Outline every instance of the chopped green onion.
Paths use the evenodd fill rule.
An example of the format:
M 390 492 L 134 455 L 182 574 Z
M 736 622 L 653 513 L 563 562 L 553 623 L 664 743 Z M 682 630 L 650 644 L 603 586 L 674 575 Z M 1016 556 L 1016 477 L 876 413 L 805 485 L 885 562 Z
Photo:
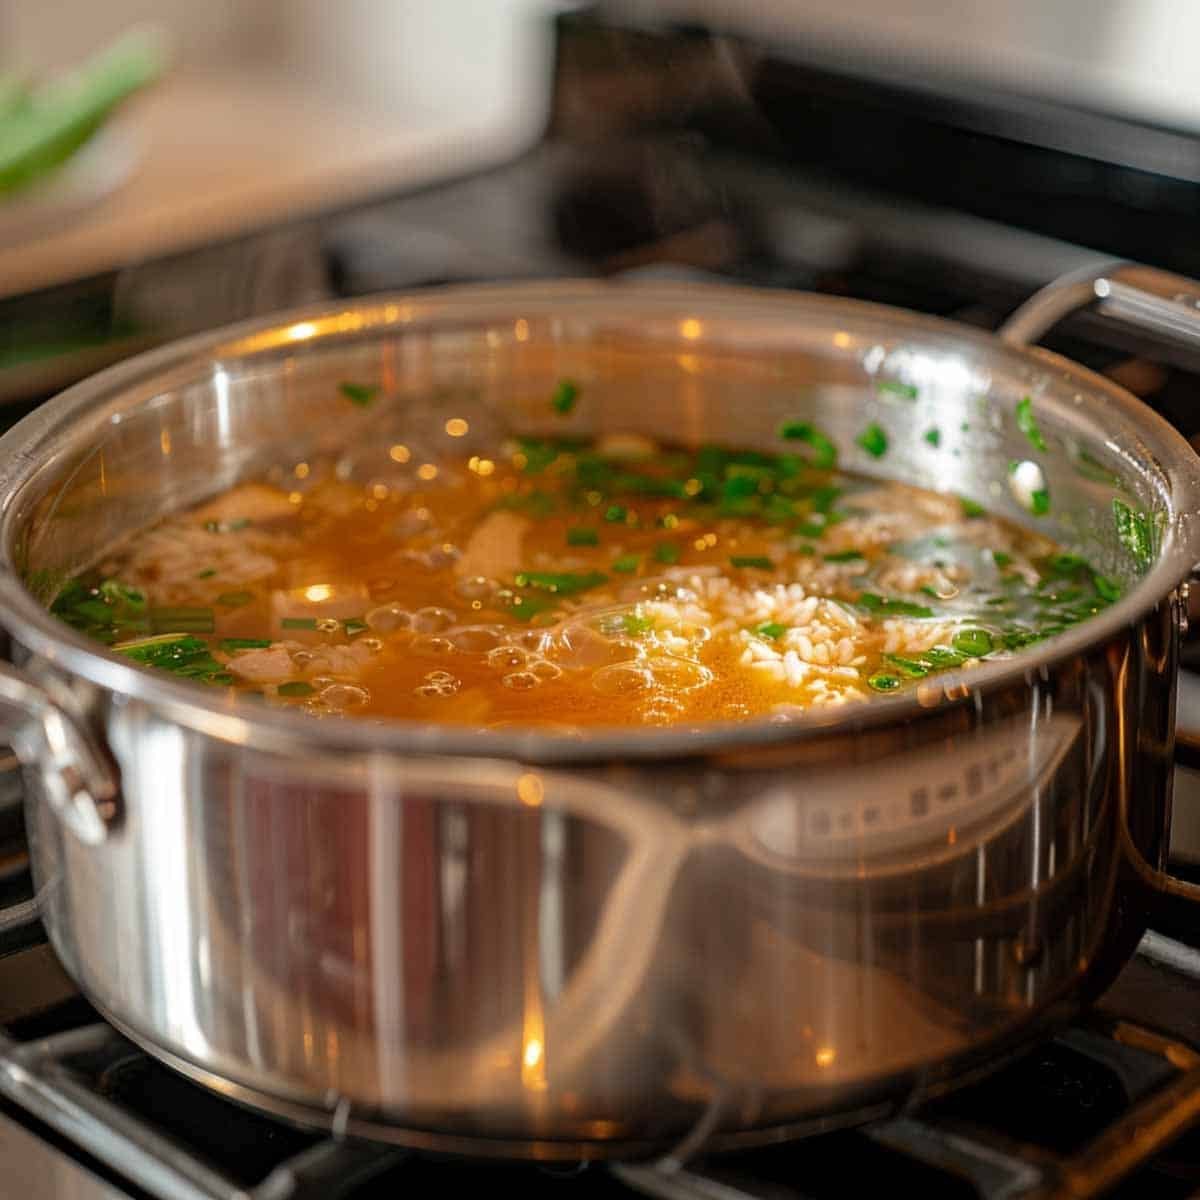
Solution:
M 962 514 L 965 518 L 972 519 L 984 516 L 986 511 L 982 505 L 967 497 L 960 497 L 960 506 Z
M 731 556 L 729 560 L 731 565 L 736 568 L 772 569 L 775 565 L 769 557 L 763 556 Z
M 1026 395 L 1016 404 L 1016 420 L 1017 426 L 1034 448 L 1045 453 L 1048 447 L 1039 427 L 1033 411 L 1033 402 L 1031 397 Z
M 812 466 L 821 469 L 833 468 L 837 461 L 837 448 L 828 436 L 808 422 L 789 420 L 779 426 L 778 435 L 781 439 L 806 443 L 813 448 Z
M 936 449 L 940 447 L 941 439 L 940 429 L 933 427 L 924 432 L 923 440 L 932 447 Z
M 521 588 L 532 588 L 562 595 L 572 595 L 598 586 L 607 581 L 607 576 L 599 572 L 570 573 L 532 572 L 521 572 L 515 578 L 516 585 Z
M 824 561 L 834 563 L 842 563 L 865 559 L 861 551 L 854 549 L 847 550 L 834 553 L 828 553 L 823 556 Z
M 641 562 L 641 556 L 634 554 L 627 554 L 619 557 L 612 562 L 611 569 L 615 572 L 626 574 L 634 573 L 639 569 Z
M 880 692 L 893 692 L 902 686 L 902 680 L 895 675 L 884 672 L 877 672 L 868 677 L 868 685 L 874 690 Z
M 1116 581 L 1108 577 L 1095 573 L 1093 573 L 1093 585 L 1098 595 L 1107 602 L 1113 602 L 1119 599 L 1122 593 L 1121 585 Z
M 200 572 L 196 576 L 197 579 L 205 579 L 210 578 L 216 575 L 216 569 L 210 568 Z
M 991 553 L 993 561 L 996 567 L 1002 569 L 1011 564 L 1012 560 L 1012 556 L 1008 553 L 995 551 Z
M 231 653 L 242 650 L 261 649 L 269 648 L 272 644 L 269 638 L 224 638 L 218 644 L 222 652 Z
M 679 561 L 681 551 L 677 544 L 669 542 L 658 543 L 654 550 L 654 557 L 657 562 L 670 565 Z
M 239 531 L 249 526 L 251 522 L 249 518 L 239 518 L 232 521 L 224 522 L 213 520 L 206 521 L 203 527 L 207 532 L 222 533 Z
M 216 597 L 217 603 L 227 607 L 238 607 L 243 606 L 251 602 L 254 598 L 253 593 L 248 591 L 241 591 L 239 592 L 224 593 Z
M 149 610 L 148 615 L 152 628 L 158 633 L 212 633 L 214 628 L 214 617 L 211 609 L 195 607 L 165 607 Z
M 115 651 L 141 664 L 207 683 L 226 683 L 232 680 L 223 665 L 213 658 L 208 645 L 200 639 L 185 633 L 171 633 L 117 644 L 112 647 Z
M 934 611 L 926 606 L 881 596 L 875 593 L 865 592 L 860 594 L 857 604 L 868 611 L 875 614 L 906 616 L 918 618 L 928 618 L 934 616 Z
M 560 454 L 560 446 L 540 439 L 524 438 L 519 440 L 519 453 L 522 458 L 521 470 L 526 474 L 539 474 L 557 460 Z
M 599 546 L 599 535 L 596 529 L 588 527 L 572 527 L 567 530 L 566 539 L 569 546 Z
M 855 440 L 858 445 L 874 458 L 881 458 L 887 451 L 889 442 L 886 433 L 878 424 L 872 423 L 865 428 Z
M 1038 516 L 1043 516 L 1049 513 L 1051 506 L 1049 492 L 1045 489 L 1038 489 L 1031 492 L 1030 497 L 1030 510 L 1033 515 Z
M 624 522 L 628 515 L 627 510 L 624 506 L 617 504 L 613 504 L 608 507 L 604 514 L 604 521 L 612 523 L 617 523 Z
M 985 630 L 972 628 L 958 631 L 952 639 L 952 644 L 955 649 L 971 657 L 981 657 L 991 652 L 995 646 L 991 634 Z
M 787 626 L 777 622 L 766 622 L 761 624 L 755 629 L 755 633 L 760 636 L 773 640 L 777 640 L 787 632 Z
M 650 631 L 653 627 L 654 623 L 652 618 L 634 612 L 630 612 L 623 615 L 622 622 L 624 630 L 628 635 L 635 637 L 640 636 Z
M 1112 500 L 1112 508 L 1118 538 L 1133 558 L 1138 568 L 1143 570 L 1149 566 L 1153 557 L 1153 551 L 1150 520 L 1145 512 L 1135 509 L 1118 498 Z
M 886 662 L 895 667 L 905 676 L 909 678 L 922 678 L 929 674 L 930 666 L 918 659 L 897 654 L 885 654 L 883 657 Z
M 347 619 L 343 621 L 343 627 L 347 636 L 351 638 L 355 637 L 366 631 L 369 627 L 363 619 Z
M 366 385 L 349 382 L 344 382 L 339 385 L 340 394 L 358 407 L 367 407 L 380 395 L 381 389 L 378 385 Z
M 909 401 L 916 400 L 919 395 L 919 391 L 915 386 L 892 380 L 879 380 L 876 385 L 876 393 L 883 395 L 894 395 Z
M 551 405 L 556 412 L 562 415 L 570 414 L 576 403 L 579 395 L 579 386 L 569 379 L 562 379 L 558 383 L 552 396 Z
M 279 685 L 277 689 L 277 693 L 282 696 L 291 697 L 307 696 L 313 693 L 314 689 L 312 685 L 303 681 L 291 681 Z
M 281 628 L 286 629 L 309 630 L 314 632 L 317 628 L 316 618 L 307 618 L 285 617 L 281 619 Z
M 518 599 L 510 607 L 511 614 L 520 621 L 528 621 L 535 616 L 554 608 L 554 601 L 548 597 L 542 596 L 526 596 Z

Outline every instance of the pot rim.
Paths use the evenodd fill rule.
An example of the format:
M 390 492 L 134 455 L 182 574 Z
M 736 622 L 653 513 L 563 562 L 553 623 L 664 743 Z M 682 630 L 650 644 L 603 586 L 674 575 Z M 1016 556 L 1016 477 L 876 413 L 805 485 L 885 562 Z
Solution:
M 291 749 L 480 757 L 550 764 L 643 759 L 672 760 L 737 753 L 905 721 L 942 712 L 1024 679 L 1052 664 L 1078 655 L 1134 624 L 1184 581 L 1200 557 L 1198 535 L 1187 536 L 1181 516 L 1200 514 L 1200 462 L 1187 442 L 1169 423 L 1124 389 L 1083 366 L 1039 348 L 1010 346 L 986 331 L 890 306 L 802 292 L 780 292 L 721 284 L 668 285 L 625 281 L 572 280 L 429 289 L 426 293 L 389 293 L 306 306 L 189 337 L 132 357 L 70 387 L 22 419 L 0 439 L 0 624 L 31 653 L 116 695 L 154 707 L 173 720 L 223 740 L 281 753 Z M 571 308 L 628 306 L 631 291 L 657 314 L 751 315 L 760 307 L 833 315 L 840 312 L 887 322 L 896 332 L 947 335 L 1000 357 L 1055 370 L 1103 398 L 1140 435 L 1160 470 L 1170 512 L 1155 565 L 1120 600 L 1102 613 L 1015 657 L 941 675 L 939 697 L 918 699 L 916 690 L 834 710 L 812 709 L 798 716 L 661 728 L 604 728 L 577 735 L 534 730 L 478 730 L 460 726 L 354 717 L 325 722 L 287 708 L 254 708 L 227 695 L 132 664 L 54 618 L 23 585 L 13 560 L 13 502 L 44 463 L 46 447 L 71 436 L 71 425 L 114 399 L 193 364 L 269 352 L 308 342 L 418 329 L 452 317 L 456 322 L 515 316 L 518 308 L 545 316 Z

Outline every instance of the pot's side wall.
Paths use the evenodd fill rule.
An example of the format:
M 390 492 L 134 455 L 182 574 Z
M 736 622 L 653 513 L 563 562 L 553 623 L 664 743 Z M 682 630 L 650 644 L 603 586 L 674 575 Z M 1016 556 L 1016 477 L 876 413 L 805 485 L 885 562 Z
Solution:
M 77 690 L 122 770 L 125 818 L 102 847 L 83 847 L 33 795 L 30 801 L 39 897 L 55 947 L 95 1001 L 151 1046 L 234 1081 L 259 1100 L 290 1101 L 319 1121 L 348 1103 L 350 1119 L 449 1137 L 556 1143 L 563 1152 L 592 1154 L 679 1138 L 719 1096 L 726 1130 L 801 1124 L 905 1094 L 918 1076 L 931 1088 L 1043 1022 L 1061 1019 L 1082 992 L 1101 986 L 1131 948 L 1145 911 L 1118 868 L 1134 850 L 1156 862 L 1161 844 L 1177 636 L 1168 604 L 1135 629 L 1000 693 L 947 699 L 919 721 L 826 744 L 801 743 L 766 754 L 573 772 L 475 760 L 337 760 L 223 744 L 165 720 L 141 703 Z

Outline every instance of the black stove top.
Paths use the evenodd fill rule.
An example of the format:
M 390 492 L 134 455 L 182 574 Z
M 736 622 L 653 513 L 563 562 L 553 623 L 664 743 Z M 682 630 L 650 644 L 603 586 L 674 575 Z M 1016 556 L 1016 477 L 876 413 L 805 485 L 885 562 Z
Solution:
M 322 261 L 331 296 L 468 281 L 589 275 L 710 279 L 859 296 L 994 328 L 1024 297 L 1059 273 L 1117 255 L 1200 276 L 1200 147 L 1168 130 L 1139 130 L 1082 114 L 990 106 L 986 95 L 953 105 L 895 85 L 870 84 L 796 57 L 693 30 L 634 28 L 586 11 L 561 19 L 555 115 L 543 144 L 510 166 L 288 229 L 283 244 Z M 0 785 L 0 1193 L 81 1197 L 364 1198 L 455 1186 L 572 1198 L 645 1194 L 677 1200 L 812 1200 L 889 1191 L 925 1197 L 1182 1197 L 1200 1193 L 1200 1137 L 1187 1132 L 1200 1113 L 1200 955 L 1153 933 L 1095 1013 L 960 1092 L 865 1128 L 742 1154 L 632 1165 L 565 1168 L 447 1160 L 296 1129 L 240 1108 L 160 1066 L 101 1021 L 60 971 L 37 926 L 14 793 Z M 65 312 L 87 337 L 128 336 L 127 312 L 146 308 L 166 270 L 176 281 L 220 271 L 240 253 L 226 246 L 0 305 L 0 329 L 50 328 Z M 1193 374 L 1140 359 L 1137 345 L 1094 344 L 1086 320 L 1057 335 L 1055 347 L 1121 379 L 1192 436 L 1200 435 Z M 249 313 L 199 307 L 154 331 L 162 338 Z M 288 303 L 287 287 L 253 290 L 259 308 Z

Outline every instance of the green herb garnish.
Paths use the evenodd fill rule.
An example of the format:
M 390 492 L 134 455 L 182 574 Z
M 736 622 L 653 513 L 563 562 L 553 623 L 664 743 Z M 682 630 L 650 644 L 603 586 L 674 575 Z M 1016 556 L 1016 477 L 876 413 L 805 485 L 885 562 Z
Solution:
M 1043 516 L 1049 513 L 1051 507 L 1048 489 L 1036 489 L 1030 495 L 1030 512 L 1036 516 Z
M 604 521 L 611 523 L 621 523 L 625 521 L 628 515 L 627 509 L 623 506 L 618 504 L 613 504 L 608 507 L 604 514 Z
M 514 578 L 518 588 L 531 588 L 565 596 L 572 595 L 597 587 L 607 581 L 607 576 L 599 572 L 567 573 L 538 572 L 521 572 Z
M 857 602 L 858 606 L 872 613 L 887 616 L 894 615 L 921 618 L 929 618 L 935 615 L 933 610 L 926 606 L 905 601 L 881 596 L 875 593 L 865 592 L 860 594 Z
M 239 518 L 232 521 L 224 522 L 213 520 L 206 521 L 203 527 L 207 532 L 218 533 L 236 532 L 248 527 L 251 523 L 250 518 Z
M 933 427 L 926 431 L 923 436 L 923 440 L 932 447 L 936 449 L 940 447 L 941 439 L 941 434 L 939 428 Z
M 242 650 L 261 649 L 269 648 L 272 644 L 269 638 L 224 638 L 218 644 L 222 652 L 231 653 Z
M 316 618 L 307 618 L 285 617 L 281 619 L 281 628 L 286 629 L 306 630 L 315 631 L 317 628 Z
M 902 680 L 895 675 L 884 672 L 877 672 L 868 677 L 867 683 L 874 690 L 880 692 L 892 692 L 902 687 Z
M 277 694 L 281 696 L 290 697 L 297 697 L 310 695 L 315 691 L 312 685 L 303 681 L 292 681 L 281 684 L 277 687 Z
M 566 536 L 567 544 L 573 546 L 598 546 L 600 541 L 598 531 L 589 527 L 572 527 L 567 530 Z
M 210 568 L 200 572 L 196 575 L 196 579 L 206 579 L 215 576 L 217 573 L 215 568 Z
M 624 630 L 629 636 L 636 637 L 642 636 L 653 628 L 654 623 L 652 618 L 638 614 L 634 612 L 623 614 L 622 623 Z
M 905 676 L 909 678 L 922 678 L 930 673 L 930 666 L 916 658 L 895 654 L 886 654 L 882 657 L 890 665 L 896 668 Z
M 876 393 L 882 395 L 894 395 L 906 400 L 912 401 L 917 399 L 920 391 L 915 386 L 892 380 L 879 380 L 876 385 Z
M 962 514 L 965 518 L 972 519 L 984 516 L 986 511 L 983 506 L 971 499 L 966 497 L 960 497 L 960 506 Z
M 367 407 L 380 395 L 381 389 L 378 385 L 366 385 L 349 382 L 344 382 L 339 385 L 340 394 L 358 407 Z
M 834 467 L 837 461 L 837 450 L 835 444 L 824 433 L 808 422 L 789 420 L 779 426 L 778 435 L 781 439 L 806 443 L 813 449 L 812 466 L 821 469 L 828 469 Z
M 669 565 L 678 563 L 681 552 L 677 544 L 669 542 L 658 543 L 654 550 L 654 557 L 657 562 Z
M 1115 580 L 1094 572 L 1092 579 L 1095 590 L 1099 596 L 1107 602 L 1114 602 L 1119 599 L 1122 594 L 1121 585 Z
M 995 567 L 1002 569 L 1010 565 L 1012 561 L 1012 556 L 1005 552 L 992 551 L 992 557 Z
M 253 593 L 248 591 L 233 592 L 224 593 L 216 597 L 216 602 L 221 605 L 227 607 L 241 607 L 253 601 L 254 597 Z
M 1139 570 L 1144 570 L 1152 563 L 1153 551 L 1151 525 L 1148 513 L 1135 509 L 1118 498 L 1112 500 L 1112 508 L 1118 538 L 1134 560 Z
M 1016 420 L 1017 426 L 1034 448 L 1042 452 L 1047 451 L 1047 445 L 1038 425 L 1033 409 L 1033 402 L 1030 396 L 1026 395 L 1016 404 Z
M 559 444 L 533 438 L 523 438 L 518 440 L 518 452 L 522 459 L 520 468 L 524 474 L 540 474 L 559 458 L 561 452 Z
M 641 556 L 634 554 L 627 554 L 619 557 L 612 562 L 611 569 L 615 572 L 626 574 L 634 573 L 639 569 L 641 562 Z
M 348 638 L 353 638 L 366 631 L 369 627 L 365 620 L 352 618 L 343 621 L 343 628 Z
M 766 622 L 761 624 L 755 629 L 755 633 L 759 636 L 772 640 L 777 640 L 787 632 L 787 626 L 777 622 Z
M 878 424 L 872 423 L 865 428 L 855 440 L 858 445 L 873 457 L 880 458 L 885 454 L 888 448 L 888 439 L 886 433 Z
M 577 401 L 580 389 L 576 383 L 568 379 L 563 379 L 558 382 L 551 399 L 551 405 L 555 412 L 565 416 L 571 412 Z
M 731 556 L 729 562 L 734 568 L 772 569 L 775 565 L 769 557 L 763 556 Z
M 991 652 L 994 648 L 994 642 L 991 634 L 984 629 L 962 629 L 954 635 L 952 642 L 953 648 L 970 657 L 981 657 Z
M 823 556 L 824 561 L 834 563 L 844 563 L 864 559 L 864 555 L 860 551 L 853 549 L 832 553 L 828 553 Z
M 225 667 L 213 657 L 207 644 L 202 640 L 184 633 L 174 633 L 119 643 L 113 647 L 114 651 L 142 664 L 201 682 L 223 684 L 233 681 Z
M 164 607 L 149 610 L 148 615 L 152 629 L 157 633 L 212 633 L 214 629 L 214 616 L 211 608 L 191 607 Z

